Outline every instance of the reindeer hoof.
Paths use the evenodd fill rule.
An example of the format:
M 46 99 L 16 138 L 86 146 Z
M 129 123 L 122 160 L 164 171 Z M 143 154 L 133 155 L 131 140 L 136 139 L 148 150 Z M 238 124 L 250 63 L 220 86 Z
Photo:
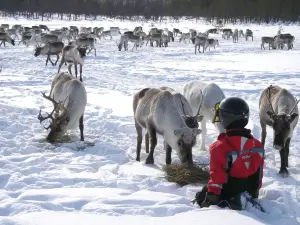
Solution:
M 146 160 L 146 164 L 154 164 L 154 159 L 153 158 L 149 158 L 149 156 Z
M 289 176 L 289 170 L 288 172 L 287 168 L 281 168 L 279 172 L 279 176 L 284 177 L 282 178 L 287 177 Z

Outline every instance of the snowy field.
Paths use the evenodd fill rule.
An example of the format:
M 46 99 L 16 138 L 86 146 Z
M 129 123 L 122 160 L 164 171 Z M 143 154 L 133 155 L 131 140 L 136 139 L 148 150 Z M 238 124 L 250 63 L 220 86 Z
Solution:
M 260 192 L 260 202 L 268 210 L 265 214 L 250 208 L 241 212 L 219 209 L 213 206 L 204 210 L 190 203 L 201 186 L 190 186 L 180 187 L 165 180 L 161 171 L 165 158 L 161 137 L 155 153 L 155 165 L 149 166 L 144 164 L 146 157 L 144 144 L 142 148 L 141 162 L 135 162 L 136 133 L 133 122 L 132 97 L 140 88 L 168 86 L 180 91 L 186 83 L 192 80 L 200 80 L 217 83 L 224 91 L 226 96 L 238 96 L 244 98 L 251 107 L 251 120 L 248 126 L 253 132 L 255 137 L 260 139 L 260 128 L 258 116 L 258 101 L 261 90 L 272 84 L 277 84 L 290 90 L 296 97 L 300 98 L 299 62 L 300 50 L 300 31 L 298 25 L 283 26 L 283 33 L 290 33 L 295 36 L 294 50 L 261 51 L 260 46 L 260 36 L 275 36 L 280 25 L 228 25 L 229 28 L 252 29 L 254 33 L 254 42 L 241 39 L 236 45 L 230 40 L 224 40 L 219 33 L 211 36 L 219 39 L 220 46 L 204 54 L 194 54 L 193 44 L 178 43 L 178 38 L 166 48 L 146 47 L 137 50 L 124 52 L 118 52 L 115 41 L 103 40 L 96 42 L 97 56 L 91 54 L 87 56 L 83 70 L 83 78 L 86 86 L 88 102 L 85 114 L 85 144 L 80 143 L 78 131 L 70 135 L 73 141 L 69 143 L 59 143 L 52 145 L 43 141 L 47 133 L 39 123 L 37 117 L 40 107 L 45 111 L 51 111 L 51 103 L 40 96 L 42 91 L 49 93 L 51 81 L 58 68 L 50 65 L 45 68 L 45 56 L 33 57 L 34 47 L 14 46 L 0 47 L 0 63 L 3 67 L 0 77 L 0 225 L 51 225 L 142 224 L 228 224 L 232 225 L 265 224 L 291 225 L 300 223 L 300 125 L 297 126 L 291 143 L 290 158 L 290 177 L 282 178 L 277 175 L 280 165 L 279 153 L 272 148 L 272 130 L 268 128 L 263 186 Z M 149 23 L 122 22 L 115 20 L 87 21 L 48 21 L 1 19 L 0 23 L 30 25 L 46 24 L 52 29 L 70 25 L 100 27 L 120 26 L 122 32 L 140 25 L 147 31 L 151 28 Z M 192 21 L 183 21 L 179 23 L 155 24 L 157 28 L 179 28 L 186 33 L 191 27 L 199 31 L 205 31 L 213 26 L 204 23 Z M 208 161 L 208 151 L 199 151 L 199 142 L 193 150 L 195 161 Z M 207 147 L 218 136 L 212 126 L 208 125 Z M 173 153 L 174 162 L 178 161 L 177 155 Z M 63 66 L 61 71 L 67 71 L 67 67 Z

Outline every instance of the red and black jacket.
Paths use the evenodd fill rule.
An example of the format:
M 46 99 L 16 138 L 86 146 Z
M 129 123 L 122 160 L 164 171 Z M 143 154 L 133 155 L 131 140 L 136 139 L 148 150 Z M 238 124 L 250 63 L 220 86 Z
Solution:
M 228 198 L 245 191 L 247 191 L 252 194 L 258 191 L 261 187 L 263 175 L 264 155 L 264 149 L 261 143 L 250 134 L 250 130 L 244 129 L 238 129 L 234 130 L 229 130 L 224 133 L 219 135 L 218 140 L 210 145 L 210 179 L 207 186 L 208 192 Z

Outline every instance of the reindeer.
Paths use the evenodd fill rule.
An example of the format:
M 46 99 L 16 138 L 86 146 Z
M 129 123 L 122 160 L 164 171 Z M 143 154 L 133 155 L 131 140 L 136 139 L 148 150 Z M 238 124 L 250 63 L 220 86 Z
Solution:
M 17 37 L 19 41 L 19 39 L 17 29 L 12 29 L 14 28 L 10 29 L 7 29 L 6 32 L 11 38 L 13 34 L 14 38 L 13 37 L 14 41 Z
M 210 46 L 214 47 L 215 50 L 215 46 L 218 45 L 219 45 L 219 43 L 217 39 L 207 39 L 205 45 L 205 52 L 208 46 L 210 52 Z
M 192 109 L 194 116 L 196 113 L 203 116 L 203 120 L 197 122 L 201 122 L 202 138 L 200 149 L 205 151 L 205 139 L 207 134 L 206 123 L 210 121 L 213 122 L 215 114 L 215 107 L 216 103 L 220 103 L 225 97 L 224 93 L 220 87 L 214 83 L 207 83 L 199 81 L 191 81 L 185 85 L 183 90 L 183 94 L 188 101 Z M 214 125 L 216 129 L 217 129 L 219 133 L 223 133 L 225 131 L 219 122 L 215 122 Z M 199 105 L 203 105 L 200 108 L 200 112 L 198 112 L 199 108 Z
M 174 32 L 168 31 L 167 35 L 169 40 L 167 41 L 170 42 L 172 42 L 170 41 L 174 42 L 174 38 L 173 33 Z
M 232 29 L 223 29 L 222 39 L 223 37 L 223 39 L 227 39 L 228 40 L 233 34 L 233 33 Z
M 112 39 L 112 35 L 110 30 L 106 31 L 103 31 L 99 36 L 100 41 L 103 36 L 103 40 L 104 39 L 108 36 L 109 36 L 111 41 Z
M 136 26 L 138 27 L 135 27 L 133 31 L 134 35 L 138 35 L 138 33 L 143 32 L 143 28 L 140 26 Z
M 201 45 L 203 49 L 203 53 L 204 53 L 205 47 L 207 40 L 207 38 L 202 36 L 199 37 L 198 35 L 195 40 L 195 53 L 196 55 L 197 46 L 198 48 L 198 52 L 201 53 L 200 48 Z
M 30 40 L 32 36 L 31 33 L 32 32 L 22 32 L 21 36 L 21 40 L 18 45 L 20 45 L 22 42 L 25 46 L 26 44 L 26 42 Z
M 214 29 L 209 29 L 205 32 L 208 34 L 211 34 L 209 33 L 213 34 L 217 34 L 218 33 L 218 29 L 216 28 L 212 28 Z
M 172 94 L 177 105 L 179 111 L 181 115 L 184 119 L 187 126 L 191 128 L 198 128 L 199 126 L 198 121 L 201 121 L 203 117 L 199 115 L 201 105 L 200 103 L 199 109 L 197 115 L 193 116 L 193 113 L 190 105 L 186 98 L 180 93 L 175 91 L 174 89 L 167 87 L 160 87 L 159 89 L 166 91 L 168 91 Z M 146 153 L 149 153 L 149 135 L 147 131 L 145 134 L 145 141 Z M 146 91 L 152 89 L 150 88 L 145 88 L 144 91 L 146 94 Z
M 166 153 L 166 164 L 171 164 L 171 153 L 172 149 L 176 150 L 181 162 L 191 164 L 193 163 L 192 154 L 192 148 L 196 143 L 196 136 L 201 133 L 201 130 L 196 128 L 189 128 L 186 124 L 184 119 L 181 115 L 179 111 L 173 95 L 168 91 L 152 88 L 150 89 L 146 88 L 135 94 L 133 100 L 133 106 L 135 125 L 138 137 L 137 138 L 137 155 L 136 160 L 140 162 L 140 155 L 142 140 L 142 128 L 146 129 L 150 139 L 150 152 L 146 160 L 146 164 L 154 164 L 154 150 L 157 144 L 157 139 L 156 134 L 160 134 L 164 139 L 164 146 Z
M 57 63 L 59 59 L 59 54 L 63 52 L 62 51 L 64 47 L 64 43 L 62 42 L 50 42 L 52 43 L 48 43 L 42 47 L 38 47 L 35 49 L 35 53 L 34 56 L 36 57 L 40 55 L 47 55 L 46 64 L 47 67 L 48 60 L 50 61 L 53 66 L 55 66 Z M 57 56 L 57 60 L 53 63 L 50 57 L 50 55 L 55 55 Z
M 286 43 L 288 50 L 293 48 L 293 43 L 295 39 L 295 37 L 290 34 L 279 34 L 274 37 L 274 44 L 276 48 L 284 49 L 283 48 Z
M 127 51 L 128 49 L 128 42 L 130 42 L 134 43 L 134 45 L 132 49 L 132 51 L 135 47 L 137 51 L 137 47 L 141 47 L 143 45 L 143 41 L 139 36 L 135 35 L 130 35 L 124 34 L 121 36 L 120 43 L 116 44 L 118 45 L 119 52 L 120 51 L 122 50 L 122 46 L 124 46 L 124 50 Z
M 243 31 L 244 30 L 239 30 L 239 37 L 244 37 L 245 35 Z
M 31 33 L 31 38 L 28 40 L 23 41 L 25 42 L 26 46 L 27 47 L 31 45 L 35 45 L 33 46 L 37 47 L 37 45 L 41 43 L 41 36 L 40 34 L 36 34 L 33 30 Z
M 232 36 L 233 40 L 233 43 L 238 43 L 238 39 L 239 35 L 238 33 L 238 29 L 235 29 Z
M 273 128 L 274 133 L 273 140 L 273 146 L 275 149 L 280 151 L 281 164 L 279 172 L 279 175 L 284 176 L 282 177 L 288 176 L 289 173 L 287 169 L 288 165 L 289 148 L 291 139 L 295 128 L 297 124 L 299 119 L 298 114 L 298 109 L 297 105 L 300 100 L 298 100 L 287 90 L 278 86 L 274 86 L 270 85 L 270 86 L 263 90 L 260 96 L 259 103 L 259 112 L 260 122 L 262 130 L 261 137 L 261 141 L 263 146 L 265 145 L 266 133 L 267 135 L 266 127 L 267 125 Z
M 47 119 L 51 119 L 51 122 L 49 126 L 44 128 L 50 131 L 46 139 L 50 142 L 54 142 L 65 133 L 69 130 L 74 130 L 79 124 L 80 136 L 80 140 L 84 141 L 84 131 L 83 119 L 85 108 L 87 103 L 87 99 L 86 90 L 83 83 L 79 81 L 72 76 L 66 73 L 58 73 L 54 78 L 51 85 L 51 91 L 48 97 L 45 93 L 42 94 L 44 98 L 52 102 L 53 104 L 53 111 L 45 117 L 43 117 L 40 110 L 38 117 L 40 123 Z
M 183 42 L 187 43 L 186 40 L 189 40 L 190 43 L 191 34 L 190 36 L 190 33 L 182 33 L 180 38 L 179 39 L 179 44 L 181 41 L 185 41 Z
M 175 37 L 179 34 L 182 34 L 182 32 L 180 32 L 180 30 L 176 28 L 173 28 L 173 33 Z
M 45 30 L 45 31 L 49 31 L 51 30 L 47 27 L 49 26 L 43 25 L 39 25 L 39 28 Z
M 269 50 L 270 50 L 274 43 L 274 38 L 273 37 L 269 37 L 263 36 L 261 39 L 262 43 L 261 44 L 261 49 L 264 49 L 265 50 L 264 44 L 267 43 L 269 46 Z
M 57 35 L 51 34 L 43 34 L 41 37 L 41 42 L 45 44 L 51 42 L 57 42 L 59 41 L 59 37 Z
M 250 29 L 246 29 L 245 36 L 246 41 L 248 41 L 248 37 L 252 37 L 252 42 L 253 40 L 253 33 Z
M 0 32 L 0 42 L 1 40 L 0 47 L 3 43 L 4 47 L 6 46 L 5 43 L 5 42 L 9 42 L 10 44 L 14 46 L 15 45 L 15 41 L 6 33 L 4 32 Z
M 90 37 L 88 38 L 78 38 L 75 42 L 76 45 L 80 47 L 84 47 L 87 48 L 88 46 L 89 50 L 87 54 L 89 54 L 93 49 L 96 57 L 96 50 L 95 46 L 94 42 L 95 44 L 95 39 Z
M 121 35 L 120 28 L 118 27 L 110 27 L 111 34 L 112 36 Z
M 75 70 L 75 74 L 77 79 L 77 66 L 79 63 L 80 69 L 80 81 L 84 81 L 82 79 L 82 67 L 84 63 L 84 58 L 86 55 L 86 48 L 68 45 L 63 48 L 61 61 L 59 65 L 58 72 L 59 74 L 62 65 L 66 62 L 70 65 L 68 65 L 68 70 L 71 75 L 72 75 L 71 68 L 74 63 Z

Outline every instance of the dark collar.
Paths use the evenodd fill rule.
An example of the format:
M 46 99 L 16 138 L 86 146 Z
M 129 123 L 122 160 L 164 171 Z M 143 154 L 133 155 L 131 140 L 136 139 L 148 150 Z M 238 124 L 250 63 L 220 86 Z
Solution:
M 250 129 L 242 128 L 240 129 L 234 129 L 226 130 L 226 135 L 229 136 L 242 136 L 247 138 L 251 138 L 252 140 L 253 136 L 251 135 L 251 131 Z

